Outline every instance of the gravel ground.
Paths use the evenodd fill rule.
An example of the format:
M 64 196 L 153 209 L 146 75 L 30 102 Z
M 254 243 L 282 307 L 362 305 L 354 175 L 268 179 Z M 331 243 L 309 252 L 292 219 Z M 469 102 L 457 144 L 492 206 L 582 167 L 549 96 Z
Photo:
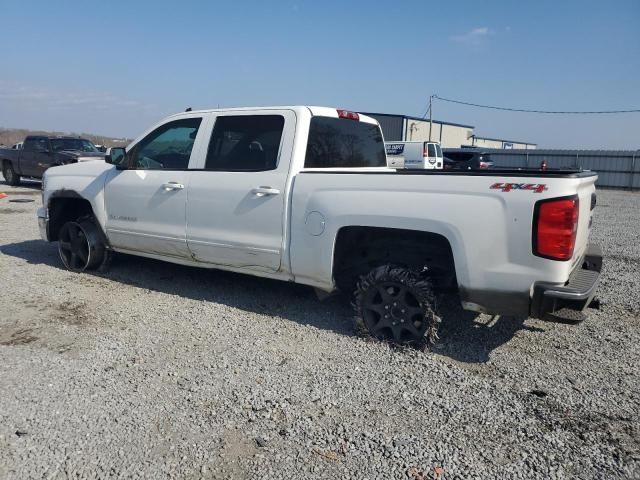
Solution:
M 260 478 L 446 479 L 465 478 L 640 478 L 640 193 L 599 191 L 593 238 L 603 246 L 607 261 L 598 294 L 604 303 L 584 323 L 574 326 L 511 318 L 490 319 L 446 306 L 442 344 L 433 353 L 399 349 L 352 336 L 349 305 L 335 297 L 320 303 L 311 290 L 299 286 L 228 273 L 187 268 L 128 256 L 117 256 L 108 273 L 75 275 L 62 269 L 55 246 L 39 240 L 34 212 L 40 201 L 38 186 L 14 189 L 0 182 L 0 191 L 11 195 L 0 201 L 0 478 Z M 34 199 L 33 203 L 8 203 L 13 198 Z

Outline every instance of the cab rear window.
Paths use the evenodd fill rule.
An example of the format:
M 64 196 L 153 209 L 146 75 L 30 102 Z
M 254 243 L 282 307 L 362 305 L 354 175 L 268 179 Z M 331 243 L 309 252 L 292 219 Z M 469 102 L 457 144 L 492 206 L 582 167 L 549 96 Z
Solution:
M 305 160 L 305 168 L 365 167 L 386 167 L 386 157 L 383 139 L 380 129 L 377 125 L 348 119 L 314 116 L 311 121 Z

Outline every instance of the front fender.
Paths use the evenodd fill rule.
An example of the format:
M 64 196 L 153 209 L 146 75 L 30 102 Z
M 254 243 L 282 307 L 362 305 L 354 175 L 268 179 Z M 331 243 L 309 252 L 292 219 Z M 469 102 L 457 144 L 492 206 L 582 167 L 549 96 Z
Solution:
M 104 231 L 107 221 L 104 199 L 104 187 L 107 180 L 115 169 L 112 165 L 102 162 L 83 162 L 59 166 L 46 171 L 44 179 L 43 204 L 48 207 L 54 198 L 78 198 L 88 201 L 98 222 Z

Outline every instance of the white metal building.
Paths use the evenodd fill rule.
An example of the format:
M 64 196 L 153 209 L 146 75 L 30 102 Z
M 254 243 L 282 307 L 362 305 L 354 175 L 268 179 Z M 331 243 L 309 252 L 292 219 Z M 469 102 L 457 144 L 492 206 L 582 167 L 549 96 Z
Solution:
M 444 148 L 456 148 L 470 146 L 489 148 L 522 149 L 533 149 L 537 146 L 531 143 L 480 137 L 474 135 L 474 126 L 436 120 L 430 123 L 428 119 L 403 115 L 379 113 L 360 112 L 376 119 L 380 124 L 386 141 L 439 141 Z
M 529 150 L 537 148 L 537 144 L 512 140 L 481 137 L 473 135 L 472 138 L 471 146 L 477 147 L 497 149 L 522 149 Z

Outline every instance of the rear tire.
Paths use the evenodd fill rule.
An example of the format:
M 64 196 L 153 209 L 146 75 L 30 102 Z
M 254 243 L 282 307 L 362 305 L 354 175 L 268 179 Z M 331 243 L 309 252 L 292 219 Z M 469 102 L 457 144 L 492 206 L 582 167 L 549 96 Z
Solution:
M 93 270 L 99 267 L 105 262 L 106 256 L 106 246 L 103 240 L 102 233 L 93 221 L 87 219 L 83 219 L 78 221 L 72 221 L 65 223 L 62 227 L 58 236 L 58 247 L 60 258 L 67 269 L 76 272 L 82 272 L 86 270 Z
M 385 265 L 373 269 L 366 275 L 362 276 L 355 293 L 354 307 L 355 311 L 355 328 L 358 333 L 367 333 L 375 338 L 395 344 L 401 344 L 422 347 L 434 344 L 438 338 L 438 332 L 441 319 L 437 313 L 436 299 L 430 281 L 412 270 L 390 265 Z
M 21 181 L 21 177 L 15 171 L 11 162 L 5 161 L 3 164 L 2 172 L 6 183 L 12 186 L 16 186 L 20 185 Z

